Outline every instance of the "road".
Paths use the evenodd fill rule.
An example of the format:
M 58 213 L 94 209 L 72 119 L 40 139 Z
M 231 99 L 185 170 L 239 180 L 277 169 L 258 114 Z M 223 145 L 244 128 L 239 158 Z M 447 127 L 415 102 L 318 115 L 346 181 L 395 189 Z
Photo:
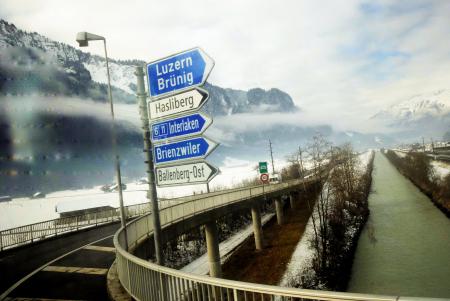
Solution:
M 35 274 L 15 289 L 10 295 L 15 297 L 63 299 L 104 300 L 106 289 L 105 282 L 106 276 L 104 272 L 114 261 L 115 255 L 112 249 L 112 235 L 118 230 L 120 223 L 112 224 L 74 233 L 16 249 L 9 250 L 0 254 L 0 292 L 4 292 L 24 277 L 53 260 L 69 252 L 91 243 L 99 247 L 90 247 L 84 248 L 57 261 Z M 67 269 L 68 267 L 89 268 L 91 269 Z M 100 238 L 105 240 L 97 242 Z M 101 283 L 102 289 L 98 290 Z M 90 270 L 93 268 L 101 270 Z

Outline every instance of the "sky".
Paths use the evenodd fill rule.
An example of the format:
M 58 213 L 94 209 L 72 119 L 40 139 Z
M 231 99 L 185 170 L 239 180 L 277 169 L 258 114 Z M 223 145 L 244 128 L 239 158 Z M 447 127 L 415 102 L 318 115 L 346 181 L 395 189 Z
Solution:
M 417 0 L 399 1 L 366 1 L 356 0 L 334 1 L 267 1 L 263 0 L 237 1 L 168 1 L 130 0 L 126 1 L 98 0 L 59 1 L 55 0 L 0 0 L 0 17 L 27 31 L 35 31 L 52 39 L 78 47 L 75 41 L 76 32 L 87 31 L 107 37 L 109 56 L 119 59 L 138 59 L 149 61 L 200 45 L 217 63 L 208 81 L 219 86 L 240 89 L 259 87 L 267 89 L 275 87 L 286 91 L 307 116 L 320 116 L 320 122 L 332 120 L 349 125 L 364 125 L 367 119 L 382 109 L 415 95 L 450 87 L 450 1 L 421 1 Z M 103 56 L 101 43 L 91 43 L 88 51 Z

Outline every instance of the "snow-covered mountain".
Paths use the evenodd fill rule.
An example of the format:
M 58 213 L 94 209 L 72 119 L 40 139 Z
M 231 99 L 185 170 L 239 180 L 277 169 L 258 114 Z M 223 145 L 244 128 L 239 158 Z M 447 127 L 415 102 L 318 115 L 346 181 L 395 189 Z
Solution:
M 372 118 L 379 121 L 392 128 L 399 130 L 402 134 L 412 138 L 423 135 L 431 136 L 440 138 L 446 131 L 450 130 L 450 89 L 444 89 L 429 93 L 417 95 L 411 97 L 375 114 Z
M 442 117 L 448 115 L 450 112 L 450 89 L 446 90 L 441 90 L 426 94 L 416 95 L 410 98 L 392 106 L 390 108 L 381 111 L 372 117 L 372 118 L 389 120 L 396 123 L 405 124 L 423 119 L 423 118 L 434 117 Z
M 35 32 L 22 31 L 12 24 L 0 19 L 0 173 L 5 172 L 17 175 L 0 180 L 0 190 L 3 194 L 22 195 L 40 191 L 49 191 L 107 183 L 113 176 L 112 164 L 110 114 L 100 102 L 106 102 L 107 82 L 104 58 L 87 53 L 63 43 L 57 42 Z M 206 134 L 222 144 L 207 160 L 219 166 L 231 157 L 252 161 L 266 159 L 268 138 L 274 145 L 274 150 L 279 159 L 297 149 L 299 145 L 306 145 L 313 135 L 321 133 L 336 144 L 350 141 L 360 150 L 370 147 L 383 147 L 393 143 L 386 135 L 378 135 L 335 131 L 330 125 L 306 126 L 283 122 L 283 117 L 299 109 L 287 93 L 275 88 L 267 90 L 256 88 L 247 91 L 219 87 L 208 83 L 203 87 L 210 92 L 210 99 L 203 110 L 216 117 L 214 124 Z M 136 107 L 134 65 L 144 65 L 144 61 L 134 60 L 123 61 L 111 59 L 110 63 L 114 100 L 117 104 L 117 138 L 121 160 L 123 176 L 131 179 L 142 177 L 145 173 L 139 115 Z M 272 113 L 277 113 L 275 123 L 267 122 Z
M 77 95 L 98 100 L 105 98 L 107 79 L 105 69 L 105 58 L 83 52 L 69 45 L 52 40 L 35 32 L 31 33 L 19 29 L 14 25 L 0 19 L 0 85 L 3 93 L 18 93 L 22 94 L 27 90 L 33 93 L 46 93 L 70 95 Z M 297 110 L 293 101 L 287 93 L 277 89 L 272 89 L 268 91 L 258 88 L 247 91 L 220 88 L 209 83 L 206 87 L 212 96 L 205 110 L 214 115 L 226 115 L 247 112 L 289 112 Z M 142 61 L 136 60 L 129 60 L 125 61 L 110 59 L 111 82 L 114 88 L 113 93 L 115 100 L 130 103 L 135 101 L 135 83 L 134 66 L 146 64 Z M 53 85 L 56 80 L 60 85 Z

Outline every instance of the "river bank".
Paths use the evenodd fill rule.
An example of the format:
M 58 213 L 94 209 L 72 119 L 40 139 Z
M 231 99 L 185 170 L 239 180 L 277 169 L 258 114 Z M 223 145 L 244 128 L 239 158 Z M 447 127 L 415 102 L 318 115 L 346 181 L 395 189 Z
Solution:
M 450 257 L 447 253 L 450 249 L 450 221 L 436 209 L 426 196 L 413 184 L 399 173 L 383 154 L 377 153 L 374 161 L 373 184 L 372 192 L 369 196 L 369 203 L 370 215 L 368 221 L 361 234 L 356 251 L 348 291 L 352 292 L 423 297 L 450 297 L 450 287 L 447 282 L 450 277 Z
M 359 236 L 367 220 L 369 213 L 367 199 L 371 190 L 373 158 L 373 152 L 368 152 L 360 155 L 355 159 L 353 155 L 346 159 L 356 161 L 346 161 L 332 170 L 330 176 L 324 185 L 321 195 L 322 200 L 319 199 L 314 209 L 313 215 L 308 222 L 304 235 L 298 244 L 279 284 L 282 286 L 342 291 L 346 289 L 351 273 L 353 259 Z M 327 248 L 325 253 L 323 248 L 317 242 L 317 236 L 324 237 L 326 234 L 327 238 L 324 242 Z M 320 260 L 326 261 L 326 265 L 318 266 Z M 343 177 L 347 180 L 342 181 Z M 329 255 L 323 256 L 324 253 Z
M 396 152 L 389 150 L 384 154 L 387 158 L 397 169 L 400 173 L 408 179 L 426 195 L 427 195 L 434 205 L 442 211 L 446 216 L 450 218 L 450 175 L 444 176 L 436 175 L 435 168 L 432 163 L 431 160 L 421 153 L 409 153 L 404 156 L 399 156 Z

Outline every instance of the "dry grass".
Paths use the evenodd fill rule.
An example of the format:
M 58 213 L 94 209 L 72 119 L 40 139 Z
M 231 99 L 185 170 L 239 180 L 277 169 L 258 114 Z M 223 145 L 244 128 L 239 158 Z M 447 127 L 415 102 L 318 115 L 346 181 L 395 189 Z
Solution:
M 261 251 L 256 251 L 253 236 L 248 239 L 231 257 L 222 267 L 224 278 L 228 279 L 265 284 L 277 284 L 280 280 L 295 249 L 295 247 L 303 234 L 307 222 L 310 215 L 310 211 L 304 200 L 297 200 L 297 207 L 295 210 L 285 208 L 285 223 L 280 226 L 276 223 L 276 216 L 268 223 L 264 227 L 263 232 L 265 243 L 265 248 Z

